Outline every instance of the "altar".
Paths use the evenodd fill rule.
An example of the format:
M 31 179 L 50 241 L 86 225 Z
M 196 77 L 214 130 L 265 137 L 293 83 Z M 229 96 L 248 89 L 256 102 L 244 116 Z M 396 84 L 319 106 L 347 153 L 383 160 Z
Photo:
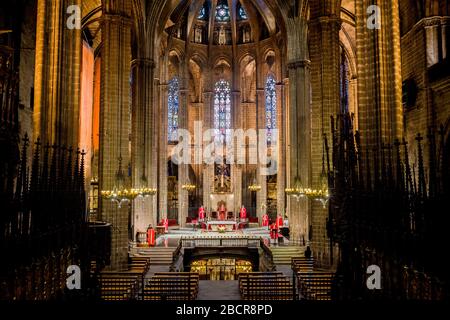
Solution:
M 229 231 L 238 230 L 239 226 L 242 222 L 238 222 L 233 220 L 212 220 L 206 222 L 206 230 L 217 231 L 219 231 L 219 227 L 225 228 L 224 229 L 224 231 Z

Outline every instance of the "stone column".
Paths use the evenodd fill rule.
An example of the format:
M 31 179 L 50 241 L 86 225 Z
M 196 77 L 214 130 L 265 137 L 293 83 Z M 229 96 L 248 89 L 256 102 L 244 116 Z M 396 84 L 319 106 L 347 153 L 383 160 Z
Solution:
M 292 61 L 288 64 L 289 74 L 289 112 L 288 116 L 289 126 L 289 135 L 288 140 L 290 160 L 289 161 L 289 182 L 291 186 L 298 174 L 304 186 L 309 185 L 311 181 L 311 124 L 310 99 L 309 60 L 298 60 Z M 297 240 L 307 240 L 308 236 L 310 207 L 308 199 L 301 199 L 297 200 L 292 197 L 288 197 L 288 217 L 290 222 L 292 239 Z
M 277 105 L 277 117 L 278 139 L 277 145 L 278 151 L 278 160 L 277 183 L 277 213 L 285 214 L 285 199 L 286 177 L 286 141 L 286 119 L 287 109 L 285 93 L 285 83 L 280 83 L 276 85 Z
M 359 126 L 363 151 L 367 148 L 370 150 L 375 147 L 380 148 L 382 143 L 393 143 L 396 138 L 402 138 L 404 133 L 403 122 L 402 89 L 400 40 L 400 24 L 398 0 L 364 0 L 356 2 L 356 34 L 358 81 L 358 108 Z M 375 3 L 380 9 L 380 29 L 368 28 L 367 21 L 367 8 Z
M 237 144 L 237 140 L 234 140 L 234 165 L 232 164 L 233 171 L 232 175 L 233 183 L 234 203 L 234 207 L 235 215 L 243 203 L 242 200 L 242 195 L 243 191 L 242 189 L 243 185 L 242 180 L 242 165 L 237 164 L 238 158 L 238 153 L 245 147 Z M 233 91 L 232 95 L 233 125 L 234 130 L 244 129 L 243 120 L 244 118 L 241 105 L 241 91 Z
M 168 134 L 167 103 L 168 99 L 168 87 L 167 83 L 158 83 L 159 96 L 154 98 L 157 103 L 158 107 L 157 121 L 158 119 L 160 125 L 157 125 L 158 131 L 157 137 L 159 137 L 156 152 L 158 156 L 158 199 L 159 207 L 158 209 L 159 221 L 168 217 L 168 205 L 167 201 L 168 185 L 168 156 L 167 152 Z
M 133 173 L 132 178 L 133 188 L 148 188 L 157 186 L 154 180 L 153 168 L 156 168 L 153 156 L 156 152 L 153 141 L 154 137 L 154 111 L 153 86 L 154 64 L 152 60 L 144 59 L 138 59 L 133 61 L 133 96 L 132 119 L 132 163 Z M 156 217 L 153 205 L 155 201 L 155 197 L 135 198 L 133 205 L 134 226 L 133 235 L 138 231 L 145 232 L 149 224 L 155 225 Z
M 209 166 L 204 163 L 205 159 L 203 157 L 202 172 L 203 196 L 203 207 L 210 209 L 211 207 L 210 195 L 212 188 L 212 182 L 211 178 L 209 174 Z M 208 130 L 211 126 L 211 106 L 213 93 L 210 91 L 204 91 L 203 94 L 203 119 L 202 117 L 203 125 L 203 131 Z M 202 142 L 203 151 L 206 146 L 207 145 Z
M 260 146 L 260 141 L 264 141 L 260 139 L 260 129 L 266 129 L 265 118 L 266 117 L 265 110 L 265 90 L 262 88 L 257 88 L 257 101 L 256 105 L 258 122 L 257 121 L 258 139 L 258 147 L 257 152 L 258 162 L 256 171 L 257 179 L 257 183 L 261 186 L 261 190 L 257 194 L 256 216 L 258 217 L 259 221 L 262 221 L 262 216 L 263 212 L 267 211 L 267 175 L 262 175 L 261 168 L 264 164 L 260 163 L 260 153 L 265 150 L 264 146 Z M 263 142 L 266 143 L 266 141 Z
M 182 186 L 187 183 L 188 179 L 189 171 L 189 164 L 182 163 L 178 165 L 178 220 L 180 227 L 184 227 L 186 223 L 186 218 L 188 215 L 188 207 L 189 209 L 188 196 L 189 196 L 188 191 L 182 189 Z M 188 95 L 188 89 L 180 89 L 179 114 L 179 129 L 188 129 L 188 101 L 187 103 Z M 191 146 L 191 140 L 187 143 Z M 185 86 L 187 85 L 184 81 L 183 84 Z M 193 159 L 189 159 L 190 161 Z
M 314 16 L 309 24 L 310 30 L 310 49 L 311 71 L 312 101 L 312 119 L 311 124 L 312 128 L 311 155 L 311 183 L 310 187 L 316 188 L 320 187 L 320 177 L 322 172 L 323 156 L 323 144 L 324 134 L 328 136 L 328 141 L 331 141 L 331 129 L 330 117 L 335 116 L 340 113 L 340 55 L 339 33 L 341 26 L 341 22 L 339 17 L 331 15 L 325 16 Z M 327 235 L 326 224 L 328 216 L 328 207 L 324 208 L 318 201 L 311 201 L 311 218 L 309 223 L 312 228 L 312 232 L 308 237 L 311 242 L 311 247 L 320 265 L 327 265 L 330 253 L 329 242 Z M 318 13 L 314 10 L 314 14 Z
M 33 117 L 35 138 L 39 136 L 44 142 L 77 146 L 79 138 L 79 112 L 81 49 L 81 29 L 68 29 L 67 22 L 69 15 L 65 13 L 70 5 L 77 5 L 81 7 L 81 0 L 39 0 L 37 6 L 36 43 L 34 98 L 34 112 Z
M 100 190 L 111 190 L 115 187 L 121 187 L 116 178 L 116 174 L 119 168 L 119 158 L 122 157 L 122 169 L 126 177 L 122 187 L 127 189 L 132 185 L 127 173 L 130 160 L 129 149 L 129 135 L 130 131 L 129 118 L 130 103 L 129 98 L 130 83 L 129 85 L 131 58 L 131 21 L 129 14 L 131 10 L 124 2 L 120 9 L 108 7 L 103 15 L 102 36 L 103 41 L 101 71 L 100 132 L 99 186 Z M 112 223 L 112 233 L 111 268 L 115 270 L 121 270 L 127 267 L 128 249 L 128 235 L 129 205 L 124 205 L 120 208 L 108 200 L 102 200 L 100 208 L 103 220 Z

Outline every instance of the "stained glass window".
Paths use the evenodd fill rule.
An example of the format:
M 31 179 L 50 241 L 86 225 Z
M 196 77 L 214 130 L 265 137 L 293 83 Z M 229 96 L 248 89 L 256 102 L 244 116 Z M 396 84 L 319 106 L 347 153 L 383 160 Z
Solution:
M 200 11 L 198 16 L 197 19 L 202 19 L 202 20 L 206 18 L 206 10 L 204 6 L 203 6 Z
M 224 80 L 220 80 L 215 84 L 214 107 L 214 120 L 215 136 L 217 140 L 223 143 L 229 139 L 230 135 L 228 130 L 231 129 L 231 91 L 230 86 L 228 82 Z
M 273 134 L 273 130 L 276 129 L 277 112 L 277 108 L 276 103 L 277 105 L 276 86 L 275 88 L 276 82 L 273 76 L 269 75 L 267 78 L 265 90 L 265 95 L 266 103 L 265 101 L 266 113 L 266 120 L 267 138 L 267 142 L 270 143 L 272 142 Z
M 178 125 L 179 103 L 179 81 L 177 77 L 173 77 L 169 82 L 168 93 L 168 138 L 169 142 L 175 142 L 178 140 L 177 133 Z
M 219 4 L 216 8 L 216 20 L 220 22 L 225 22 L 230 21 L 230 14 L 228 5 L 224 4 Z
M 349 111 L 349 79 L 348 75 L 349 71 L 349 65 L 348 60 L 344 51 L 343 50 L 341 55 L 340 76 L 340 86 L 341 108 L 341 112 L 346 113 Z
M 243 7 L 240 7 L 239 10 L 239 16 L 241 20 L 245 20 L 248 19 L 247 13 L 245 11 Z

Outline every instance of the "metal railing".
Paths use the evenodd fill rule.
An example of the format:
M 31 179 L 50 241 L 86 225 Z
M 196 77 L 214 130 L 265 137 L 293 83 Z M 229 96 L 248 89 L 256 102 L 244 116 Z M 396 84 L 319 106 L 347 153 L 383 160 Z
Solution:
M 231 237 L 227 238 L 209 237 L 208 238 L 202 237 L 203 238 L 195 237 L 183 237 L 180 241 L 182 246 L 191 248 L 200 247 L 256 247 L 259 245 L 260 239 L 259 237 Z
M 266 267 L 268 271 L 274 271 L 276 268 L 273 261 L 273 254 L 271 250 L 267 244 L 266 244 L 262 238 L 260 240 L 260 246 L 263 252 L 263 256 L 266 263 Z

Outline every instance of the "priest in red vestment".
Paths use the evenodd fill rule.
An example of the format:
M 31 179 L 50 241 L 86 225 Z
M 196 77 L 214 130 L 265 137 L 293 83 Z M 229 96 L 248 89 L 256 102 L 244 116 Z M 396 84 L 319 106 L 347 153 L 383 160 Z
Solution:
M 272 223 L 270 226 L 270 237 L 272 241 L 273 239 L 276 244 L 278 237 L 278 228 L 276 224 L 277 223 Z
M 283 227 L 283 219 L 280 213 L 277 218 L 276 223 L 278 229 L 282 227 Z
M 226 209 L 224 204 L 223 202 L 220 206 L 218 212 L 219 210 L 219 219 L 221 220 L 225 220 L 226 216 Z
M 154 246 L 155 244 L 155 231 L 152 227 L 151 225 L 150 225 L 147 230 L 147 242 L 149 246 Z
M 247 212 L 246 208 L 242 205 L 240 209 L 240 218 L 241 222 L 245 221 L 247 217 Z
M 198 213 L 198 220 L 200 221 L 204 221 L 205 217 L 205 210 L 203 206 L 203 205 L 199 208 Z
M 269 218 L 267 214 L 263 214 L 262 217 L 262 226 L 264 227 L 268 227 L 269 225 Z

